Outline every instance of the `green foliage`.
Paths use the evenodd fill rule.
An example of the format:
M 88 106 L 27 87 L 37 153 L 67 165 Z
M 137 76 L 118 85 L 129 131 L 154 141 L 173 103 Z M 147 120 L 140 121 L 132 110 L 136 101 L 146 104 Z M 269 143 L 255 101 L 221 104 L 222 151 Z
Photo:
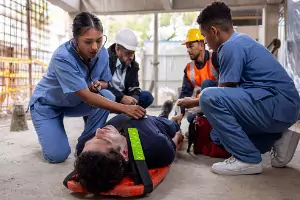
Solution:
M 109 21 L 109 25 L 108 40 L 110 42 L 114 42 L 116 34 L 120 31 L 122 23 L 119 21 L 112 19 Z
M 180 13 L 172 13 L 171 20 L 171 24 L 174 28 L 176 25 L 176 23 L 178 19 L 178 17 L 182 16 L 182 14 Z
M 119 17 L 112 16 L 108 18 L 104 17 L 103 22 L 107 26 L 108 30 L 108 39 L 110 43 L 114 42 L 116 34 L 122 27 L 126 27 L 131 29 L 137 33 L 138 37 L 141 42 L 140 45 L 143 45 L 143 41 L 147 40 L 151 40 L 153 36 L 152 28 L 153 24 L 153 20 L 154 14 L 146 14 L 148 15 L 118 16 Z M 172 31 L 166 35 L 167 34 L 159 34 L 162 40 L 171 40 L 177 36 L 177 26 L 182 25 L 177 21 L 182 19 L 184 25 L 189 26 L 193 25 L 196 21 L 198 14 L 198 12 L 189 12 L 185 13 L 162 13 L 158 15 L 159 27 L 167 27 L 168 31 L 171 26 Z M 163 31 L 160 28 L 159 31 Z
M 152 33 L 149 32 L 149 29 L 151 21 L 152 15 L 143 15 L 141 16 L 134 16 L 131 18 L 127 20 L 118 20 L 112 17 L 107 23 L 109 24 L 109 30 L 108 34 L 109 38 L 108 39 L 110 43 L 114 42 L 116 34 L 119 32 L 122 27 L 126 27 L 131 29 L 137 33 L 139 38 L 143 41 L 146 40 L 150 40 Z
M 196 12 L 186 12 L 188 13 L 183 13 L 183 15 L 182 19 L 185 26 L 189 26 L 193 24 L 195 22 L 196 22 L 198 15 L 198 13 Z
M 168 41 L 174 38 L 175 36 L 176 38 L 176 31 L 174 31 L 166 40 Z
M 152 16 L 153 15 L 143 15 L 137 20 L 133 19 L 133 20 L 127 22 L 127 27 L 135 31 L 140 33 L 140 36 L 141 40 L 150 40 L 152 33 L 149 33 L 150 24 Z
M 163 27 L 164 26 L 169 26 L 171 23 L 171 18 L 173 14 L 171 13 L 160 13 L 159 16 L 159 26 Z

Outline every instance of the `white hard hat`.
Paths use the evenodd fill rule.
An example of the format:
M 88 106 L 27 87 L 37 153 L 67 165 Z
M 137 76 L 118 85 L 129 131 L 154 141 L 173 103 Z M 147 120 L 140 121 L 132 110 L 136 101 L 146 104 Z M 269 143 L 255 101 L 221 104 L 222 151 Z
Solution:
M 135 34 L 131 29 L 125 28 L 119 31 L 116 36 L 116 43 L 121 45 L 127 49 L 132 51 L 136 51 L 138 47 L 138 42 L 137 38 Z

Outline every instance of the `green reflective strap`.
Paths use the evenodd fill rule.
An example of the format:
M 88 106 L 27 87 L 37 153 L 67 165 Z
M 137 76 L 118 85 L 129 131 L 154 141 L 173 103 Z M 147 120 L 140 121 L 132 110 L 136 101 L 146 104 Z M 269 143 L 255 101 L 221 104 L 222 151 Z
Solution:
M 141 143 L 138 131 L 136 128 L 128 128 L 129 139 L 130 139 L 132 151 L 133 153 L 134 160 L 145 160 L 144 154 Z

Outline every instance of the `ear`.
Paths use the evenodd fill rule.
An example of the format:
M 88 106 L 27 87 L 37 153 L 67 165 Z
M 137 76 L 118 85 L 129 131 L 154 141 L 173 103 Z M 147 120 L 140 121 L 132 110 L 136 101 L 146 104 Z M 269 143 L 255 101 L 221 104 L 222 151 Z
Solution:
M 203 41 L 204 42 L 200 42 L 200 46 L 204 48 L 205 46 L 205 42 Z
M 126 161 L 128 161 L 129 160 L 128 155 L 128 149 L 126 148 L 122 148 L 120 151 L 120 153 L 123 157 L 125 160 Z
M 211 26 L 211 30 L 213 35 L 216 36 L 217 35 L 219 31 L 215 26 Z

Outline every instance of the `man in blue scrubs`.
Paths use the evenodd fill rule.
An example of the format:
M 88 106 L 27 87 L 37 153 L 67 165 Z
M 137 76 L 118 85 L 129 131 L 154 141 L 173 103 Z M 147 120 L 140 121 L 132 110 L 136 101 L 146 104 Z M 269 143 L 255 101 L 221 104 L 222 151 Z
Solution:
M 232 24 L 231 11 L 223 2 L 214 2 L 203 10 L 200 14 L 197 20 L 200 26 L 201 31 L 211 49 L 218 52 L 220 66 L 219 77 L 219 85 L 215 88 L 208 88 L 202 91 L 200 97 L 200 106 L 212 126 L 211 138 L 217 144 L 222 144 L 233 156 L 221 163 L 216 163 L 211 167 L 214 173 L 231 175 L 250 174 L 262 173 L 262 161 L 261 154 L 269 151 L 274 144 L 275 155 L 272 159 L 272 167 L 284 167 L 292 158 L 299 140 L 299 135 L 291 131 L 287 131 L 297 120 L 299 114 L 300 102 L 299 94 L 292 80 L 282 66 L 266 48 L 247 35 L 234 32 Z M 198 99 L 185 99 L 179 105 L 186 107 L 191 107 L 199 105 Z

